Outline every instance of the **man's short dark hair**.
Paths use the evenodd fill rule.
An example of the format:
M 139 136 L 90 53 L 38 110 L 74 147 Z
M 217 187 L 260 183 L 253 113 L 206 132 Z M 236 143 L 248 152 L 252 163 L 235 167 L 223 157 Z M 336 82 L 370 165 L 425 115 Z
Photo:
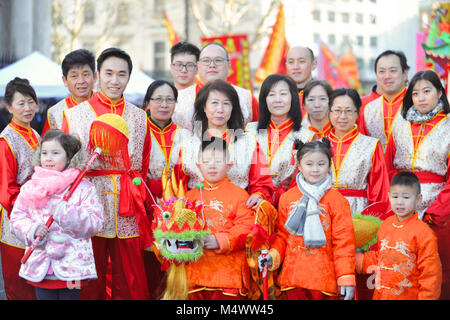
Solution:
M 420 182 L 417 176 L 413 173 L 404 171 L 397 174 L 393 177 L 391 183 L 391 187 L 398 185 L 411 187 L 419 194 L 421 193 L 421 189 Z
M 129 75 L 131 75 L 132 69 L 133 67 L 131 58 L 128 53 L 118 48 L 108 48 L 103 51 L 97 59 L 97 69 L 99 72 L 101 68 L 104 61 L 108 58 L 112 57 L 116 57 L 124 60 L 127 62 L 129 70 Z
M 71 68 L 88 65 L 94 74 L 95 72 L 95 58 L 93 54 L 89 50 L 83 49 L 78 49 L 67 54 L 62 62 L 62 72 L 64 77 L 67 78 L 68 73 Z
M 406 70 L 410 69 L 409 65 L 407 63 L 407 59 L 405 55 L 402 51 L 387 50 L 383 52 L 377 57 L 375 61 L 374 68 L 375 73 L 377 73 L 377 66 L 379 59 L 385 56 L 393 55 L 397 56 L 400 60 L 401 67 L 403 72 Z
M 195 56 L 196 61 L 200 60 L 199 59 L 200 53 L 200 49 L 196 46 L 190 43 L 185 41 L 182 41 L 172 46 L 170 50 L 171 57 L 171 61 L 172 63 L 175 56 L 175 55 L 180 54 L 187 54 Z

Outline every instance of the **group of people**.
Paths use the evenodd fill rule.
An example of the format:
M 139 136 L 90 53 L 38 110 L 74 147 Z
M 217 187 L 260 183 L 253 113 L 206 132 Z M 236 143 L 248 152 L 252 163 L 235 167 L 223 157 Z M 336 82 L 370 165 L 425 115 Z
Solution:
M 375 61 L 376 85 L 369 96 L 361 98 L 355 89 L 330 87 L 327 82 L 311 79 L 316 62 L 312 49 L 302 47 L 291 47 L 286 58 L 287 74 L 270 74 L 262 84 L 257 100 L 250 91 L 226 82 L 231 67 L 227 50 L 217 42 L 208 44 L 201 49 L 186 41 L 172 46 L 170 67 L 174 83 L 156 79 L 148 88 L 142 106 L 134 106 L 123 97 L 133 66 L 130 56 L 119 48 L 106 49 L 96 58 L 84 48 L 68 53 L 62 64 L 63 82 L 72 94 L 48 110 L 47 122 L 41 136 L 29 126 L 38 106 L 38 98 L 27 79 L 14 78 L 6 87 L 5 100 L 13 119 L 0 135 L 1 260 L 7 299 L 159 299 L 165 283 L 160 258 L 142 238 L 150 232 L 142 220 L 153 221 L 154 199 L 162 199 L 162 172 L 169 172 L 186 186 L 188 201 L 203 202 L 205 217 L 211 234 L 204 239 L 204 256 L 186 267 L 190 299 L 246 299 L 253 288 L 243 239 L 255 222 L 255 212 L 266 202 L 276 209 L 278 216 L 268 254 L 260 256 L 259 264 L 273 272 L 280 299 L 343 299 L 425 299 L 450 299 L 450 183 L 450 136 L 449 103 L 439 78 L 432 70 L 415 73 L 408 85 L 408 66 L 404 53 L 389 50 L 381 53 Z M 78 175 L 80 166 L 87 157 L 91 124 L 101 116 L 110 113 L 118 115 L 128 124 L 128 163 L 96 161 L 68 202 L 60 201 Z M 352 216 L 375 204 L 383 221 L 378 233 L 377 244 L 368 252 L 356 247 Z M 139 195 L 132 191 L 128 179 L 129 175 L 143 178 L 153 197 Z M 25 250 L 38 237 L 43 238 L 26 263 L 20 264 Z M 372 288 L 366 274 L 376 272 L 376 281 Z M 145 206 L 131 206 L 126 203 L 143 201 Z M 50 215 L 55 220 L 50 227 L 45 224 Z M 202 192 L 195 187 L 200 183 L 204 185 Z M 99 92 L 92 90 L 97 81 Z

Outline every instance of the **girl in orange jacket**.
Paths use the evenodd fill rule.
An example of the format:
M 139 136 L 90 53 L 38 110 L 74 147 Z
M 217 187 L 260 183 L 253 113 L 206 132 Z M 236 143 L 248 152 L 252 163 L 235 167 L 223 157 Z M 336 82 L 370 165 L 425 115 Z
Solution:
M 260 267 L 267 262 L 270 270 L 278 269 L 283 262 L 278 278 L 279 284 L 282 290 L 286 291 L 286 298 L 291 300 L 298 299 L 339 299 L 338 294 L 348 300 L 353 299 L 355 283 L 355 243 L 352 220 L 349 203 L 339 192 L 331 188 L 331 177 L 329 173 L 331 161 L 331 153 L 328 139 L 311 142 L 303 145 L 300 141 L 296 147 L 299 172 L 297 176 L 297 187 L 291 189 L 281 196 L 279 204 L 279 217 L 277 225 L 277 236 L 266 258 L 260 257 Z

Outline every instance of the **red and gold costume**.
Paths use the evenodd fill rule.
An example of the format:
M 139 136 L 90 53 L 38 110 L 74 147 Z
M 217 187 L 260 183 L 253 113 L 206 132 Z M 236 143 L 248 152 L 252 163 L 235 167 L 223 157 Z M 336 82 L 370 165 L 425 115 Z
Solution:
M 262 198 L 272 203 L 273 199 L 273 184 L 269 169 L 267 160 L 261 148 L 254 135 L 246 132 L 240 132 L 243 134 L 236 139 L 231 130 L 226 130 L 220 138 L 227 142 L 230 159 L 234 164 L 228 172 L 228 177 L 231 182 L 237 186 L 246 190 L 251 195 L 258 195 Z M 199 151 L 201 147 L 201 141 L 197 134 L 193 134 L 189 138 L 182 141 L 180 165 L 175 168 L 177 178 L 187 182 L 188 189 L 192 189 L 204 179 L 197 166 Z
M 42 137 L 51 129 L 61 129 L 63 112 L 65 110 L 70 109 L 79 104 L 74 98 L 73 95 L 71 95 L 61 100 L 53 106 L 48 109 L 47 113 L 47 117 L 42 133 Z
M 294 152 L 294 143 L 297 138 L 304 143 L 311 141 L 315 137 L 314 133 L 309 130 L 302 127 L 297 131 L 293 132 L 293 121 L 289 119 L 277 126 L 271 119 L 268 129 L 257 131 L 258 122 L 253 122 L 247 125 L 246 130 L 249 133 L 255 135 L 257 141 L 268 162 L 268 166 L 270 170 L 270 175 L 272 179 L 274 188 L 274 204 L 277 204 L 280 196 L 288 189 L 289 185 L 293 178 L 297 167 Z
M 139 230 L 139 222 L 142 218 L 141 211 L 126 215 L 121 213 L 122 204 L 130 203 L 135 199 L 136 195 L 125 192 L 131 190 L 122 183 L 122 178 L 134 172 L 142 177 L 146 177 L 148 172 L 151 144 L 150 130 L 147 124 L 147 117 L 144 111 L 126 101 L 122 98 L 115 102 L 111 100 L 100 91 L 90 99 L 70 109 L 64 111 L 62 130 L 67 133 L 77 133 L 82 143 L 82 147 L 87 148 L 91 123 L 98 117 L 106 113 L 112 113 L 120 115 L 127 123 L 129 128 L 129 136 L 128 151 L 130 162 L 130 170 L 126 170 L 123 164 L 117 164 L 113 166 L 103 161 L 96 161 L 87 175 L 87 179 L 95 185 L 100 198 L 104 206 L 104 227 L 92 240 L 98 275 L 98 279 L 90 282 L 82 291 L 82 298 L 100 300 L 106 298 L 106 270 L 109 256 L 111 257 L 112 271 L 112 299 L 149 299 L 149 294 L 143 261 L 143 251 L 140 245 L 141 233 L 150 230 Z
M 376 272 L 376 279 L 372 282 L 375 287 L 373 300 L 418 300 L 439 299 L 441 288 L 442 273 L 438 250 L 437 240 L 432 230 L 414 214 L 410 217 L 400 222 L 395 215 L 388 218 L 383 222 L 377 234 L 378 242 L 378 251 L 371 251 L 363 254 L 357 253 L 356 266 L 358 272 L 365 273 L 371 273 Z
M 359 128 L 361 133 L 375 138 L 379 140 L 384 150 L 385 150 L 392 128 L 394 121 L 399 115 L 403 103 L 403 99 L 406 92 L 406 88 L 404 88 L 391 100 L 387 99 L 384 95 L 367 104 L 364 109 L 360 114 Z
M 172 118 L 174 123 L 181 127 L 191 131 L 193 130 L 194 103 L 197 95 L 203 86 L 199 84 L 195 84 L 178 92 L 177 103 Z M 244 125 L 249 122 L 259 120 L 259 105 L 258 101 L 249 90 L 233 85 L 232 85 L 238 94 L 242 113 L 244 118 Z
M 442 110 L 432 119 L 425 123 L 415 123 L 407 121 L 401 116 L 396 119 L 386 151 L 386 162 L 390 178 L 400 171 L 411 171 L 417 175 L 421 184 L 422 201 L 417 208 L 420 218 L 430 224 L 438 239 L 438 245 L 443 272 L 441 299 L 450 299 L 450 210 L 450 134 L 450 119 Z
M 331 150 L 333 155 L 332 164 L 332 179 L 333 187 L 337 190 L 349 201 L 352 214 L 359 213 L 369 205 L 376 202 L 383 202 L 388 203 L 389 182 L 387 169 L 382 148 L 378 140 L 361 134 L 356 126 L 340 139 L 336 136 L 334 128 L 327 137 L 332 145 Z
M 199 260 L 186 266 L 188 281 L 190 286 L 189 299 L 208 299 L 212 295 L 219 299 L 242 298 L 246 295 L 249 283 L 249 274 L 244 246 L 246 241 L 241 237 L 247 234 L 250 227 L 254 222 L 254 215 L 251 209 L 247 208 L 246 203 L 248 196 L 247 192 L 231 183 L 227 177 L 213 186 L 204 181 L 205 187 L 202 191 L 202 197 L 198 189 L 190 190 L 187 194 L 187 199 L 197 205 L 203 200 L 205 217 L 208 227 L 216 238 L 220 248 L 216 250 L 204 249 L 204 254 Z
M 26 281 L 17 275 L 21 266 L 20 261 L 24 254 L 25 249 L 25 245 L 11 233 L 9 216 L 18 195 L 20 191 L 20 187 L 30 178 L 34 170 L 32 163 L 33 156 L 36 149 L 40 144 L 40 136 L 34 129 L 21 126 L 12 120 L 10 124 L 4 129 L 0 135 L 0 191 L 1 231 L 1 241 L 0 245 L 5 292 L 8 300 L 26 300 L 35 299 L 35 291 L 33 287 L 26 283 Z
M 292 188 L 281 196 L 279 204 L 279 216 L 277 224 L 277 236 L 269 252 L 274 260 L 271 270 L 277 269 L 283 261 L 278 281 L 283 291 L 288 291 L 301 288 L 313 292 L 320 291 L 327 295 L 338 295 L 338 286 L 355 286 L 355 241 L 352 220 L 348 202 L 338 191 L 331 189 L 319 200 L 322 211 L 320 218 L 327 241 L 325 246 L 318 248 L 309 248 L 305 246 L 303 237 L 291 234 L 285 227 L 286 220 L 303 195 L 298 188 Z M 317 296 L 312 294 L 313 298 Z
M 180 158 L 181 142 L 191 135 L 187 130 L 179 127 L 171 121 L 162 129 L 149 118 L 148 123 L 151 134 L 151 144 L 152 148 L 150 154 L 149 170 L 147 177 L 147 184 L 153 195 L 158 198 L 162 198 L 163 193 L 161 179 L 163 171 L 167 169 L 170 173 L 177 164 L 181 162 Z M 161 290 L 160 285 L 163 275 L 161 272 L 161 266 L 154 254 L 146 251 L 145 256 L 147 275 L 151 292 L 153 298 L 157 299 Z
M 315 134 L 315 139 L 319 140 L 320 139 L 327 136 L 332 129 L 333 128 L 329 120 L 325 123 L 321 129 L 318 128 L 312 125 L 310 121 L 308 116 L 305 116 L 302 121 L 302 126 L 303 128 L 307 128 Z

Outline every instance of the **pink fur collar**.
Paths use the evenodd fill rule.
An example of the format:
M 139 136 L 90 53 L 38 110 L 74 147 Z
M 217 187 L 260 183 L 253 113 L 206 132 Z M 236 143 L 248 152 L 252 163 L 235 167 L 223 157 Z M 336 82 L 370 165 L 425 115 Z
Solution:
M 42 168 L 43 167 L 36 166 L 35 171 L 30 180 L 23 185 L 20 192 L 22 196 L 21 199 L 24 205 L 34 208 L 41 208 L 46 205 L 51 195 L 61 193 L 74 182 L 80 171 L 78 169 L 72 168 L 67 169 L 61 172 Z

